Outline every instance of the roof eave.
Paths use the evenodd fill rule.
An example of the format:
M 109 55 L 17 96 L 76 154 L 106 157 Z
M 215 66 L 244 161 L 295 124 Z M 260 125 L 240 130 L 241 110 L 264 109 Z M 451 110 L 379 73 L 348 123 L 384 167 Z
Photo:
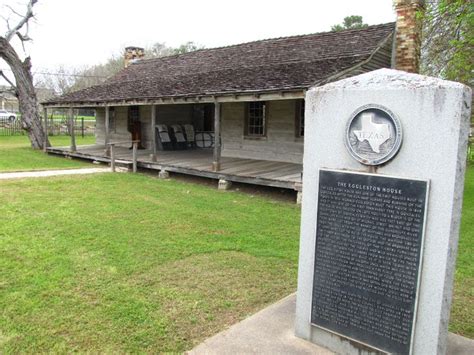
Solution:
M 51 101 L 41 103 L 44 108 L 88 107 L 123 106 L 138 105 L 152 105 L 175 104 L 207 103 L 218 102 L 253 101 L 278 100 L 304 98 L 305 91 L 309 88 L 310 85 L 291 88 L 283 88 L 264 90 L 252 90 L 229 92 L 222 92 L 198 94 L 193 94 L 166 96 L 151 98 L 112 100 L 76 101 L 57 102 Z

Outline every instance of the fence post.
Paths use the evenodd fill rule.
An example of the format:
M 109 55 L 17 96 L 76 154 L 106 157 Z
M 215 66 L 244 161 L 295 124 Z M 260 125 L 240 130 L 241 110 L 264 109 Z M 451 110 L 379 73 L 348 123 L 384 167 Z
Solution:
M 69 118 L 70 127 L 71 143 L 70 150 L 73 152 L 77 151 L 76 150 L 75 131 L 75 119 L 74 112 L 72 107 L 70 107 L 68 112 Z
M 136 173 L 137 171 L 137 147 L 138 143 L 137 141 L 133 141 L 133 149 L 132 153 L 133 165 L 133 173 Z
M 82 117 L 81 120 L 81 124 L 82 138 L 84 138 L 84 117 Z
M 43 116 L 44 134 L 45 136 L 43 144 L 43 151 L 46 152 L 47 152 L 48 138 L 48 122 L 47 107 L 44 107 L 43 110 Z
M 114 144 L 110 144 L 110 159 L 111 171 L 114 172 L 115 172 L 115 155 Z

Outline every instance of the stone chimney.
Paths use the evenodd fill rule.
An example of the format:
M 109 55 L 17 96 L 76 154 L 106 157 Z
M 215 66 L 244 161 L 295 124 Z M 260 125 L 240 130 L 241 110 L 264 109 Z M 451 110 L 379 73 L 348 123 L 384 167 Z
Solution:
M 141 59 L 145 56 L 145 52 L 144 48 L 130 46 L 125 48 L 124 57 L 124 65 L 126 69 L 130 64 L 131 64 L 136 61 Z
M 396 69 L 418 74 L 419 70 L 421 49 L 421 35 L 422 25 L 421 20 L 417 17 L 417 13 L 424 10 L 425 4 L 425 0 L 394 0 L 394 5 L 397 16 L 394 57 L 394 68 Z

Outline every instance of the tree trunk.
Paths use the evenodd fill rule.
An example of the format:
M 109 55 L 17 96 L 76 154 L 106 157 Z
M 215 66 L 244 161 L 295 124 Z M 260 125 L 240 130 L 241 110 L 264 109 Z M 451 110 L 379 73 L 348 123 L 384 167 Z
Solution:
M 16 93 L 19 103 L 19 109 L 21 117 L 22 128 L 27 132 L 33 149 L 42 149 L 45 143 L 50 146 L 49 141 L 46 136 L 41 123 L 37 98 L 33 83 L 33 79 L 31 73 L 31 62 L 29 56 L 22 62 L 13 48 L 5 38 L 0 36 L 0 57 L 5 60 L 10 67 L 14 75 L 16 83 Z

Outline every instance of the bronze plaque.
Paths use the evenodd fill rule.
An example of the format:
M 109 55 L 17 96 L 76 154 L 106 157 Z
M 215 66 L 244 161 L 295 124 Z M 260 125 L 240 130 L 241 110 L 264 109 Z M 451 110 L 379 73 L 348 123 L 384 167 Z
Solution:
M 421 260 L 428 185 L 428 181 L 389 177 L 378 175 L 326 170 L 320 170 L 313 290 L 312 301 L 311 323 L 379 350 L 400 354 L 410 354 L 416 310 L 416 303 Z

